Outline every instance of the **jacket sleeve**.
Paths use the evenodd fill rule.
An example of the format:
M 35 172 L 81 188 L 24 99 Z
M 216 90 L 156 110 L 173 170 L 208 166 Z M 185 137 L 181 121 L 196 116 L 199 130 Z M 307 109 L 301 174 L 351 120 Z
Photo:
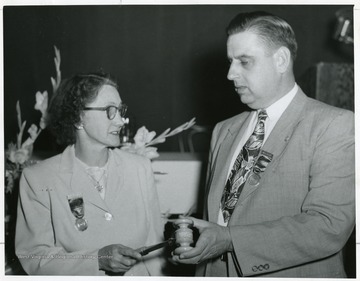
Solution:
M 103 275 L 103 272 L 98 270 L 98 249 L 93 249 L 86 251 L 70 252 L 66 252 L 63 248 L 55 246 L 56 236 L 53 230 L 51 220 L 51 211 L 48 190 L 41 184 L 41 175 L 35 170 L 30 168 L 24 170 L 21 177 L 20 184 L 15 241 L 16 253 L 24 270 L 30 275 Z
M 285 216 L 275 220 L 249 225 L 240 225 L 230 226 L 230 231 L 234 248 L 233 256 L 238 267 L 244 276 L 250 276 L 260 273 L 253 269 L 254 265 L 267 265 L 267 272 L 277 271 L 328 257 L 342 250 L 353 229 L 355 221 L 355 189 L 354 168 L 355 164 L 354 135 L 354 115 L 346 110 L 337 114 L 327 126 L 321 130 L 316 139 L 308 173 L 309 181 L 308 191 L 305 197 L 299 214 L 291 216 Z
M 144 246 L 150 246 L 164 241 L 165 219 L 161 215 L 160 207 L 159 202 L 153 171 L 151 167 L 150 161 L 147 160 L 146 170 L 146 174 L 144 178 L 145 182 L 143 183 L 144 189 L 145 206 L 148 214 L 149 219 L 148 226 L 149 226 L 147 239 Z M 166 259 L 164 253 L 164 249 L 159 249 L 143 257 L 143 260 L 146 267 L 150 276 L 161 276 L 165 274 Z

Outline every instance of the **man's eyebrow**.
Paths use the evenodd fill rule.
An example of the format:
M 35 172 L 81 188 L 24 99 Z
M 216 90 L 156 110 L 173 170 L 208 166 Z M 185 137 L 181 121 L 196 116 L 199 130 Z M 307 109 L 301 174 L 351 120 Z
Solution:
M 231 60 L 235 59 L 239 60 L 244 59 L 252 59 L 253 57 L 254 56 L 247 55 L 243 54 L 245 55 L 240 55 L 233 57 L 229 57 L 228 55 L 228 60 Z
M 236 56 L 234 57 L 238 59 L 243 59 L 244 58 L 249 59 L 253 57 L 253 56 L 248 55 L 245 54 Z

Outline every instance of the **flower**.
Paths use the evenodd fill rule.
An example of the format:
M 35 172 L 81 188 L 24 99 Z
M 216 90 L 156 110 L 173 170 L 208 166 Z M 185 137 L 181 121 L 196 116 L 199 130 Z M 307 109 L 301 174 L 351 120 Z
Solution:
M 6 182 L 5 187 L 5 193 L 11 193 L 14 187 L 15 181 L 19 178 L 22 171 L 27 165 L 30 165 L 34 162 L 30 160 L 33 150 L 33 145 L 40 133 L 46 128 L 46 124 L 48 104 L 48 92 L 46 91 L 42 92 L 38 91 L 35 94 L 35 102 L 34 109 L 41 112 L 41 118 L 39 124 L 39 128 L 36 124 L 31 124 L 27 131 L 29 136 L 23 143 L 22 141 L 26 125 L 26 121 L 22 122 L 20 103 L 18 100 L 16 104 L 17 119 L 19 131 L 17 135 L 16 144 L 12 142 L 9 144 L 6 152 L 5 173 Z M 55 59 L 54 57 L 56 72 L 56 80 L 51 76 L 51 81 L 53 88 L 53 92 L 55 93 L 61 81 L 60 62 L 60 52 L 55 46 Z
M 23 164 L 29 159 L 29 149 L 21 148 L 19 149 L 10 151 L 9 160 L 14 163 Z
M 7 193 L 11 193 L 14 187 L 14 182 L 19 178 L 22 171 L 25 167 L 31 163 L 30 158 L 32 154 L 33 149 L 33 145 L 35 141 L 41 132 L 43 128 L 38 128 L 34 123 L 28 128 L 29 137 L 22 143 L 23 134 L 26 126 L 26 121 L 22 122 L 21 117 L 21 110 L 20 105 L 18 100 L 16 104 L 16 109 L 19 129 L 19 133 L 17 135 L 17 140 L 16 144 L 12 142 L 8 144 L 8 150 L 6 151 L 5 176 L 6 180 L 5 191 Z M 47 109 L 47 99 L 41 102 L 41 110 L 46 109 Z M 35 105 L 35 109 L 40 110 L 40 108 Z M 47 124 L 43 123 L 44 129 Z M 43 116 L 46 114 L 44 110 Z
M 28 128 L 28 132 L 30 136 L 30 137 L 34 142 L 35 140 L 36 139 L 38 135 L 37 132 L 38 134 L 38 129 L 36 125 L 34 124 L 33 123 L 29 129 Z
M 121 149 L 133 153 L 137 153 L 135 154 L 141 155 L 150 159 L 153 159 L 159 157 L 159 154 L 156 147 L 152 147 L 138 146 L 128 143 L 129 144 L 125 144 Z
M 42 115 L 46 114 L 46 112 L 48 105 L 48 95 L 47 91 L 45 91 L 42 93 L 39 91 L 37 91 L 35 96 L 36 100 L 36 105 L 35 103 L 34 109 L 39 110 L 42 114 Z
M 167 129 L 155 139 L 156 134 L 157 133 L 153 131 L 149 132 L 145 126 L 140 127 L 137 131 L 134 137 L 134 143 L 126 143 L 120 148 L 129 152 L 138 154 L 146 157 L 152 159 L 159 157 L 159 152 L 158 154 L 157 149 L 151 145 L 153 145 L 165 142 L 166 138 L 177 134 L 192 127 L 195 123 L 195 118 L 192 118 L 190 121 L 183 124 L 170 132 L 170 128 Z
M 145 126 L 142 126 L 142 127 L 138 129 L 136 134 L 134 138 L 135 144 L 137 147 L 141 147 L 146 145 L 146 143 L 148 143 L 155 137 L 156 133 L 156 132 L 153 131 L 151 132 L 148 131 Z M 165 139 L 164 140 L 165 142 Z
M 39 90 L 37 93 L 36 91 L 36 103 L 34 107 L 34 109 L 38 110 L 41 112 L 42 116 L 40 120 L 40 124 L 39 125 L 41 129 L 45 129 L 46 125 L 46 121 L 48 104 L 48 92 L 46 91 L 45 90 L 42 94 Z

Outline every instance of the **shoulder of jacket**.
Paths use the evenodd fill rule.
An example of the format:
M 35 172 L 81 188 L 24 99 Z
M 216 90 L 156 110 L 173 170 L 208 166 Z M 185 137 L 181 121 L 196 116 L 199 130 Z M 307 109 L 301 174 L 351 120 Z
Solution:
M 61 160 L 61 154 L 57 154 L 57 155 L 47 158 L 43 160 L 36 160 L 36 163 L 30 165 L 24 168 L 24 171 L 25 173 L 29 171 L 36 173 L 46 173 L 46 171 L 52 170 L 52 169 L 56 171 L 57 170 Z
M 124 160 L 128 162 L 140 164 L 147 165 L 151 162 L 150 161 L 147 157 L 134 153 L 119 149 L 120 148 L 113 148 L 112 151 L 115 159 L 118 161 Z
M 349 110 L 333 106 L 312 98 L 308 98 L 308 100 L 306 108 L 306 115 L 309 116 L 311 115 L 316 116 L 321 120 L 323 121 L 328 120 L 332 120 L 338 117 L 341 117 L 347 119 L 353 119 L 354 117 L 354 112 L 353 112 Z
M 221 121 L 216 124 L 214 131 L 226 130 L 236 123 L 242 122 L 248 117 L 251 112 L 247 111 L 241 113 L 224 120 Z

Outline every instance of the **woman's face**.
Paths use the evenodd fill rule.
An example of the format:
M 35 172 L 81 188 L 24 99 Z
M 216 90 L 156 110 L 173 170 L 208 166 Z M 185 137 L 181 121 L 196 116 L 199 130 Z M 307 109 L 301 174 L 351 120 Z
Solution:
M 83 111 L 82 119 L 83 129 L 79 131 L 81 143 L 91 146 L 102 148 L 105 147 L 115 147 L 120 145 L 119 133 L 124 123 L 122 118 L 117 111 L 115 118 L 111 120 L 108 119 L 106 111 L 88 110 Z M 121 105 L 121 99 L 119 94 L 115 87 L 108 85 L 104 85 L 100 90 L 96 99 L 92 102 L 86 105 L 86 107 L 106 107 L 110 105 L 118 107 Z

